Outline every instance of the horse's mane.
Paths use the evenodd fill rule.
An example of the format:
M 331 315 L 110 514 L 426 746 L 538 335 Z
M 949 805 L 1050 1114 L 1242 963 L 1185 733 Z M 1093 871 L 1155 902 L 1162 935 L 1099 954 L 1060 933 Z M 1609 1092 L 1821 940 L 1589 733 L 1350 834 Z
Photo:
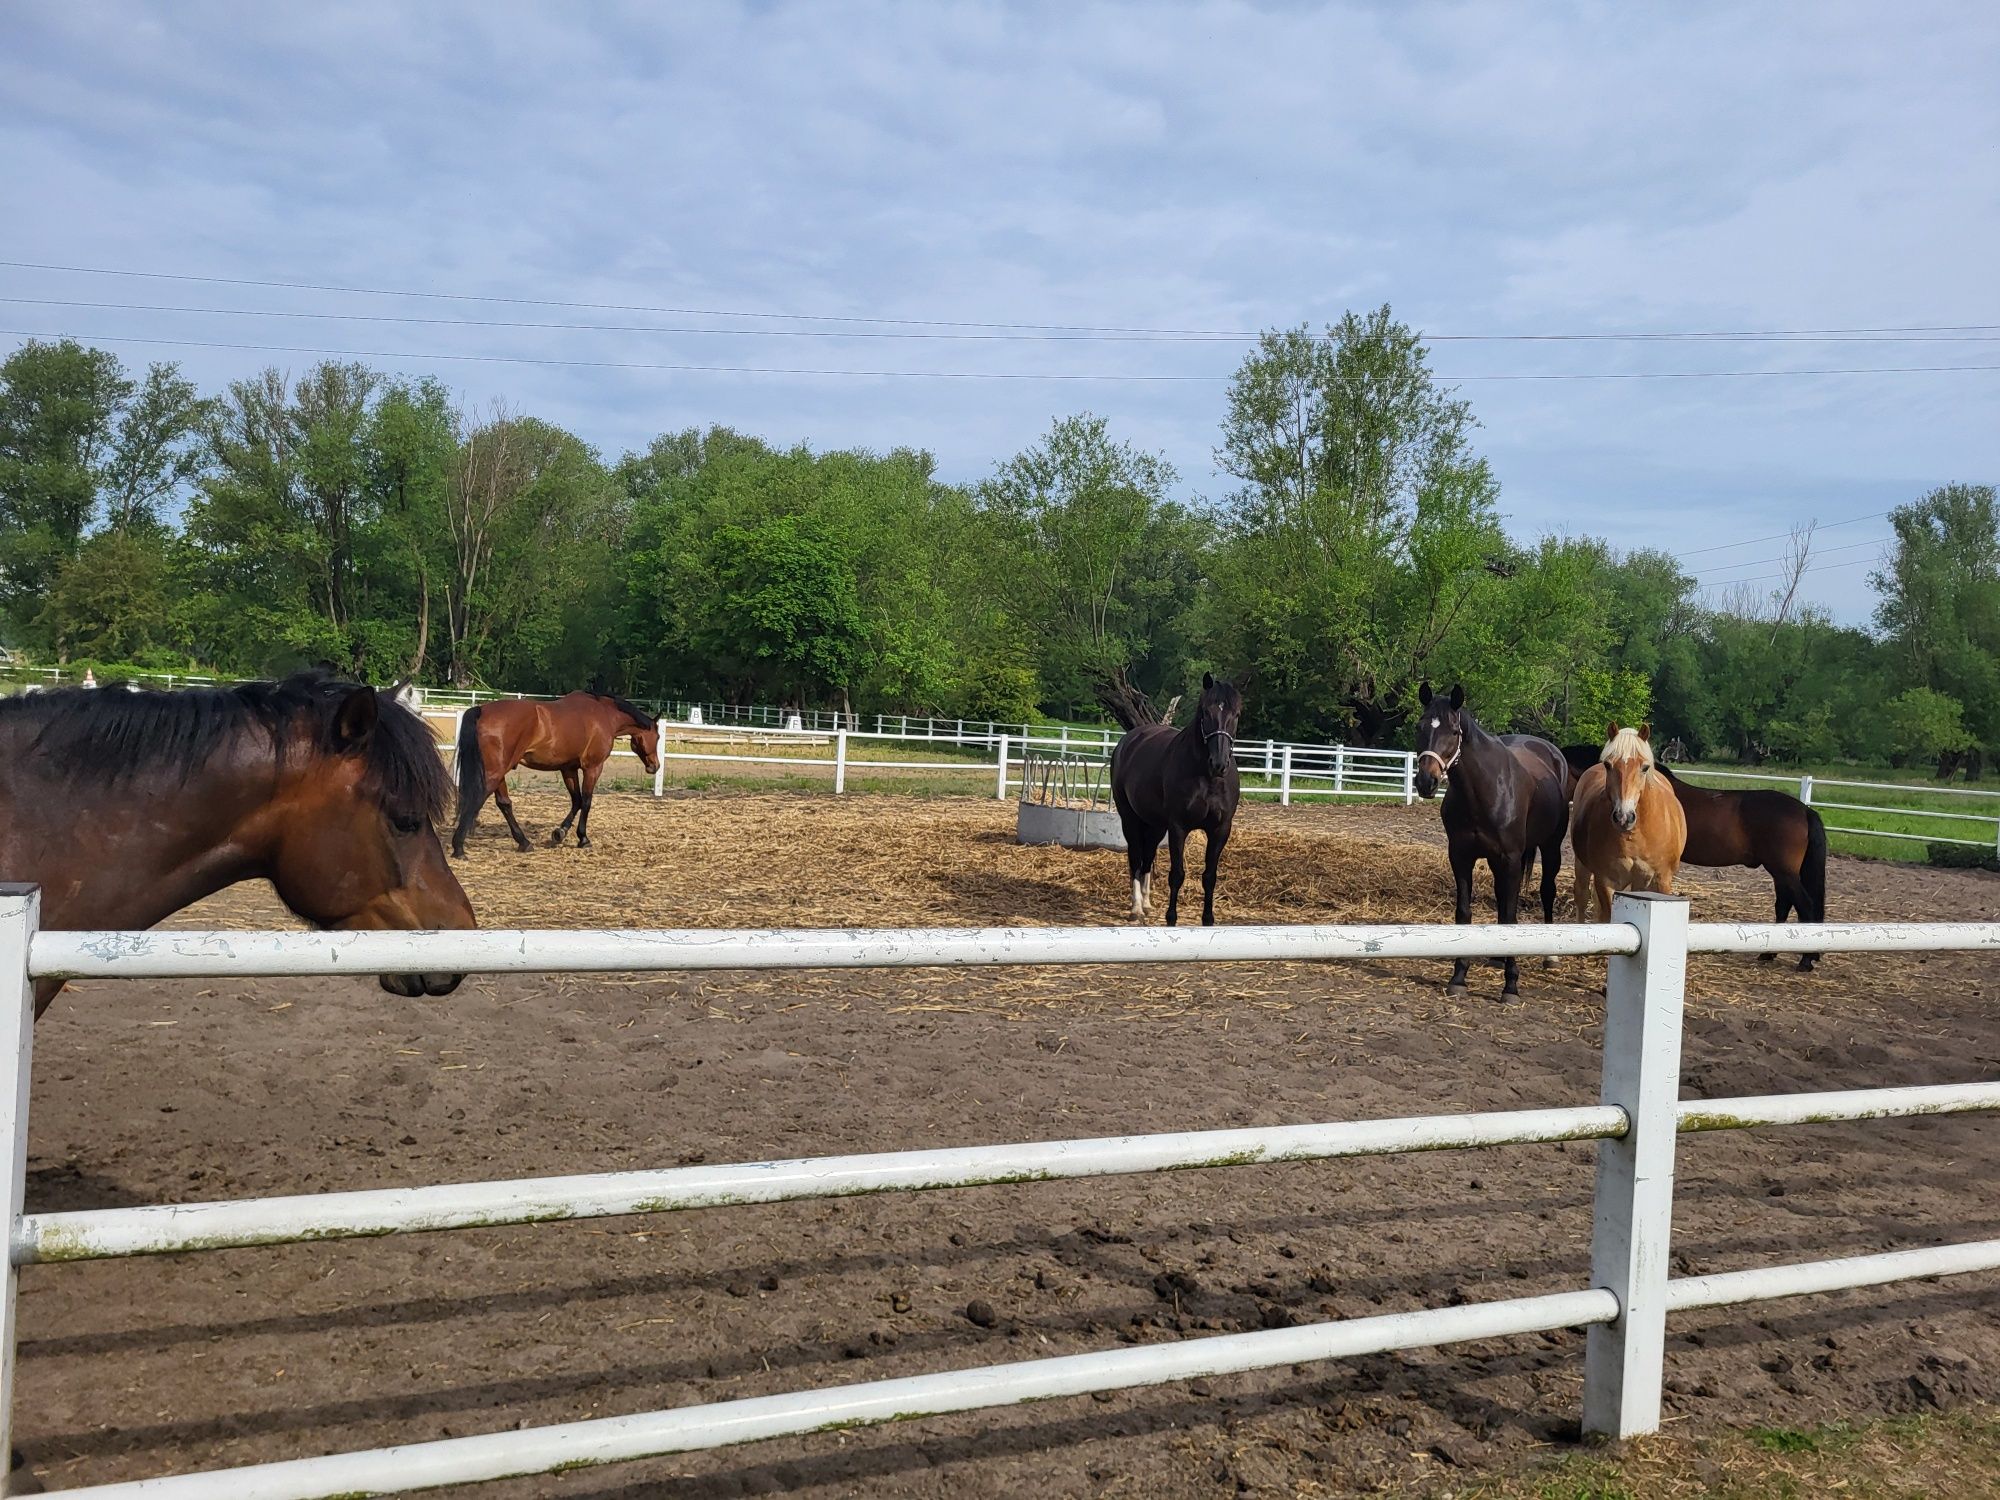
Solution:
M 1624 727 L 1606 743 L 1599 758 L 1607 763 L 1637 756 L 1645 766 L 1655 766 L 1655 756 L 1649 741 L 1641 737 L 1636 728 Z
M 335 754 L 337 710 L 357 685 L 315 669 L 277 681 L 250 682 L 224 688 L 128 691 L 118 686 L 61 689 L 0 699 L 0 727 L 17 724 L 34 732 L 29 748 L 60 776 L 117 785 L 149 770 L 164 769 L 184 781 L 201 769 L 213 755 L 247 732 L 266 736 L 283 756 L 291 747 L 288 730 L 303 721 L 313 747 L 321 754 Z M 377 721 L 366 745 L 367 780 L 392 816 L 434 819 L 442 815 L 452 789 L 435 739 L 422 720 L 384 694 L 378 694 Z
M 656 722 L 653 716 L 645 712 L 629 700 L 613 694 L 602 693 L 593 695 L 611 704 L 641 727 L 652 727 Z

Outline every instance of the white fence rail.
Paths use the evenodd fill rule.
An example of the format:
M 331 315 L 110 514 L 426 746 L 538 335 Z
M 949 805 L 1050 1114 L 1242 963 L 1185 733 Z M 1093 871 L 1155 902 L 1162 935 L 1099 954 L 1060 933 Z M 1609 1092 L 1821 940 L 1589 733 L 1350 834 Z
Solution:
M 17 1268 L 33 1264 L 842 1196 L 1407 1152 L 1595 1139 L 1600 1145 L 1590 1286 L 1562 1293 L 1076 1355 L 98 1487 L 90 1495 L 241 1497 L 276 1500 L 415 1490 L 1201 1376 L 1586 1325 L 1584 1427 L 1620 1437 L 1658 1426 L 1666 1316 L 1681 1310 L 2000 1267 L 2000 1241 L 1944 1246 L 1672 1280 L 1667 1274 L 1676 1136 L 1684 1132 L 2000 1109 L 2000 1081 L 1708 1101 L 1677 1099 L 1684 971 L 1689 952 L 2000 950 L 2000 924 L 1691 925 L 1678 898 L 1618 896 L 1612 924 L 1545 927 L 1279 927 L 716 932 L 680 931 L 390 933 L 39 932 L 36 890 L 0 886 L 0 1022 L 18 1044 L 14 1088 L 0 1091 L 0 1147 L 7 1163 L 9 1237 L 0 1350 L 0 1424 L 12 1414 Z M 23 1198 L 35 978 L 150 978 L 425 971 L 682 970 L 1484 956 L 1538 953 L 1609 955 L 1601 1099 L 1561 1108 L 998 1145 L 179 1205 L 27 1215 Z

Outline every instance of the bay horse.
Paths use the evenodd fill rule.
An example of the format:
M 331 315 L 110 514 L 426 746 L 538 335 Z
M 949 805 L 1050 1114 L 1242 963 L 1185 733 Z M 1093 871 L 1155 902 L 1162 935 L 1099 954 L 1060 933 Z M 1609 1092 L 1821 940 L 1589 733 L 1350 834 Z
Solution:
M 1826 915 L 1827 835 L 1820 813 L 1794 795 L 1773 789 L 1713 790 L 1686 782 L 1666 765 L 1663 751 L 1655 770 L 1670 781 L 1687 823 L 1686 845 L 1681 858 L 1682 865 L 1762 868 L 1773 880 L 1777 923 L 1785 923 L 1795 908 L 1802 923 L 1822 923 Z M 1575 765 L 1579 756 L 1593 764 L 1601 754 L 1601 746 L 1568 746 L 1565 751 Z M 1799 971 L 1812 973 L 1821 955 L 1809 953 L 1799 959 Z M 1771 963 L 1776 956 L 1765 952 L 1758 960 Z
M 465 841 L 488 795 L 494 797 L 521 852 L 533 847 L 516 818 L 505 778 L 517 766 L 560 772 L 571 797 L 571 810 L 549 837 L 551 846 L 560 845 L 574 821 L 580 848 L 592 847 L 587 830 L 594 793 L 602 768 L 619 738 L 626 737 L 649 774 L 658 771 L 658 721 L 624 698 L 579 691 L 550 702 L 510 699 L 478 705 L 464 713 L 457 744 L 458 801 L 452 855 L 463 859 Z
M 1576 784 L 1570 834 L 1576 863 L 1575 897 L 1578 920 L 1584 920 L 1593 893 L 1598 922 L 1610 921 L 1612 893 L 1618 891 L 1639 890 L 1671 894 L 1687 840 L 1687 821 L 1671 778 L 1658 772 L 1647 723 L 1633 729 L 1611 724 L 1598 762 L 1584 772 Z
M 1243 701 L 1236 687 L 1205 672 L 1194 718 L 1184 730 L 1162 723 L 1130 723 L 1111 756 L 1112 794 L 1126 838 L 1134 920 L 1146 919 L 1153 866 L 1163 837 L 1169 846 L 1170 864 L 1166 926 L 1177 926 L 1179 897 L 1185 876 L 1185 843 L 1191 830 L 1205 832 L 1202 925 L 1215 925 L 1214 902 L 1220 859 L 1229 838 L 1240 799 L 1240 776 L 1233 751 Z
M 1545 922 L 1553 923 L 1571 788 L 1570 766 L 1553 743 L 1530 735 L 1489 733 L 1466 708 L 1463 685 L 1455 685 L 1448 697 L 1438 696 L 1426 681 L 1420 685 L 1415 791 L 1427 800 L 1434 795 L 1440 778 L 1448 778 L 1441 813 L 1454 880 L 1456 924 L 1470 924 L 1474 866 L 1483 858 L 1491 871 L 1499 923 L 1512 924 L 1518 920 L 1520 893 L 1533 872 L 1537 852 L 1542 857 L 1541 899 Z M 1503 1000 L 1519 998 L 1517 957 L 1504 959 Z M 1446 993 L 1465 994 L 1470 959 L 1458 958 Z
M 318 927 L 345 930 L 467 929 L 477 925 L 468 898 L 447 864 L 433 822 L 443 811 L 451 789 L 434 739 L 419 719 L 370 688 L 317 671 L 225 688 L 107 692 L 73 687 L 0 700 L 0 879 L 42 887 L 41 925 L 58 930 L 143 929 L 231 883 L 265 877 L 290 911 Z M 404 997 L 450 994 L 461 974 L 381 975 L 383 989 Z M 38 981 L 35 1013 L 44 1013 L 62 983 Z

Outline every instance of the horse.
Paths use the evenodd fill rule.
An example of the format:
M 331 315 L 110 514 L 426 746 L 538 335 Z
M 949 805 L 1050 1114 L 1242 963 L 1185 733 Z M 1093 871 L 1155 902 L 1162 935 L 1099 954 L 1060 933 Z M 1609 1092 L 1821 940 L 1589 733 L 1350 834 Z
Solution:
M 1179 897 L 1185 876 L 1185 842 L 1191 830 L 1205 832 L 1202 925 L 1214 926 L 1214 899 L 1221 856 L 1229 838 L 1240 799 L 1240 778 L 1233 751 L 1243 701 L 1236 687 L 1205 672 L 1194 718 L 1184 730 L 1161 723 L 1131 723 L 1110 757 L 1112 792 L 1126 838 L 1134 920 L 1146 919 L 1153 867 L 1163 836 L 1170 852 L 1169 897 L 1165 925 L 1177 926 Z
M 1543 865 L 1540 893 L 1545 923 L 1553 922 L 1571 786 L 1569 766 L 1553 743 L 1530 735 L 1489 733 L 1466 708 L 1463 685 L 1455 685 L 1448 698 L 1435 695 L 1426 681 L 1419 688 L 1420 715 L 1416 735 L 1415 791 L 1426 800 L 1434 796 L 1440 777 L 1448 778 L 1441 814 L 1455 886 L 1455 923 L 1470 924 L 1473 868 L 1484 858 L 1492 875 L 1499 922 L 1516 923 L 1521 889 L 1531 876 L 1538 851 Z M 1517 957 L 1505 958 L 1502 1000 L 1519 999 Z M 1469 959 L 1458 958 L 1446 993 L 1456 996 L 1466 993 Z
M 1666 750 L 1661 752 L 1655 771 L 1670 781 L 1687 823 L 1686 846 L 1680 859 L 1683 865 L 1762 868 L 1773 880 L 1777 923 L 1786 922 L 1795 908 L 1802 923 L 1825 921 L 1827 840 L 1824 822 L 1817 811 L 1793 795 L 1775 790 L 1711 790 L 1688 783 L 1665 765 Z M 1602 747 L 1565 746 L 1574 766 L 1580 754 L 1594 764 Z M 1821 955 L 1802 954 L 1797 968 L 1812 973 Z M 1765 952 L 1758 960 L 1771 963 L 1776 956 Z
M 433 737 L 420 720 L 367 687 L 315 671 L 224 688 L 114 692 L 69 688 L 0 700 L 0 879 L 42 887 L 41 925 L 58 930 L 144 929 L 217 890 L 244 880 L 266 878 L 291 912 L 319 927 L 346 930 L 469 929 L 477 924 L 466 895 L 446 862 L 433 822 L 443 811 L 451 789 Z M 403 997 L 450 994 L 463 975 L 422 973 L 380 976 L 382 988 Z M 58 980 L 37 982 L 36 1013 L 42 1015 L 62 986 Z
M 1599 761 L 1580 776 L 1575 791 L 1570 833 L 1575 860 L 1575 903 L 1581 921 L 1593 892 L 1598 921 L 1610 921 L 1612 892 L 1636 889 L 1670 894 L 1687 840 L 1687 821 L 1670 777 L 1658 774 L 1648 724 L 1632 729 L 1610 724 Z
M 492 795 L 522 853 L 533 847 L 515 816 L 505 777 L 517 766 L 561 772 L 571 800 L 570 811 L 550 836 L 551 847 L 560 845 L 574 822 L 580 848 L 592 847 L 587 830 L 594 793 L 603 766 L 619 738 L 626 737 L 649 774 L 659 770 L 657 721 L 624 698 L 579 691 L 550 702 L 499 700 L 470 708 L 463 717 L 457 743 L 458 804 L 452 843 L 453 857 L 465 858 L 465 841 L 488 795 Z

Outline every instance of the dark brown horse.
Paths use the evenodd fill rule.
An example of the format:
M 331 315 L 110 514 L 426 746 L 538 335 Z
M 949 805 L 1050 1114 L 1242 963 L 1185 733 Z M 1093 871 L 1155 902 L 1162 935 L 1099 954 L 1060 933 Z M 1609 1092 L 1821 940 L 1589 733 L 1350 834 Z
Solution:
M 532 847 L 515 816 L 505 777 L 517 766 L 561 772 L 571 798 L 570 812 L 551 835 L 550 845 L 559 845 L 575 821 L 579 847 L 591 847 L 587 829 L 594 792 L 603 767 L 619 738 L 627 737 L 649 774 L 658 770 L 658 725 L 652 717 L 623 698 L 574 691 L 552 702 L 501 700 L 473 707 L 464 714 L 457 745 L 458 806 L 452 853 L 463 859 L 465 841 L 488 794 L 494 796 L 520 851 Z
M 41 925 L 54 929 L 143 929 L 228 884 L 266 877 L 289 909 L 316 926 L 346 930 L 471 928 L 476 922 L 465 894 L 446 862 L 432 821 L 443 813 L 450 786 L 433 737 L 416 717 L 365 687 L 309 672 L 281 681 L 175 692 L 67 689 L 0 700 L 0 879 L 42 886 Z M 450 993 L 460 974 L 382 975 L 382 988 L 403 996 Z M 61 984 L 44 981 L 36 989 L 37 1014 L 46 1009 Z
M 1111 757 L 1112 792 L 1126 839 L 1132 890 L 1132 917 L 1144 921 L 1149 901 L 1152 871 L 1163 836 L 1171 853 L 1166 925 L 1177 925 L 1179 896 L 1185 877 L 1185 841 L 1192 830 L 1205 832 L 1203 925 L 1214 925 L 1214 898 L 1220 859 L 1229 837 L 1240 798 L 1240 780 L 1233 750 L 1243 700 L 1235 687 L 1206 674 L 1194 719 L 1185 730 L 1159 723 L 1130 724 Z
M 1484 858 L 1492 875 L 1499 923 L 1517 922 L 1520 891 L 1531 875 L 1538 851 L 1542 859 L 1541 899 L 1545 922 L 1553 923 L 1564 835 L 1567 828 L 1572 778 L 1568 762 L 1554 744 L 1529 735 L 1491 735 L 1465 708 L 1462 684 L 1453 688 L 1448 698 L 1433 695 L 1429 682 L 1420 686 L 1415 790 L 1427 799 L 1434 795 L 1439 778 L 1449 778 L 1441 813 L 1455 885 L 1455 922 L 1470 923 L 1473 867 Z M 1518 998 L 1518 959 L 1505 958 L 1503 998 Z M 1448 993 L 1464 994 L 1470 960 L 1461 957 L 1455 964 Z
M 1823 923 L 1826 915 L 1827 833 L 1819 813 L 1796 797 L 1777 790 L 1714 790 L 1698 787 L 1677 776 L 1662 761 L 1655 769 L 1670 780 L 1685 816 L 1687 837 L 1680 863 L 1712 867 L 1742 866 L 1765 869 L 1774 883 L 1776 922 L 1786 922 L 1795 908 L 1802 923 Z M 1595 746 L 1566 746 L 1563 751 L 1573 765 L 1586 753 L 1593 764 L 1601 751 Z M 1821 955 L 1809 953 L 1800 957 L 1799 970 L 1811 973 Z M 1759 955 L 1762 961 L 1772 961 L 1774 954 Z

